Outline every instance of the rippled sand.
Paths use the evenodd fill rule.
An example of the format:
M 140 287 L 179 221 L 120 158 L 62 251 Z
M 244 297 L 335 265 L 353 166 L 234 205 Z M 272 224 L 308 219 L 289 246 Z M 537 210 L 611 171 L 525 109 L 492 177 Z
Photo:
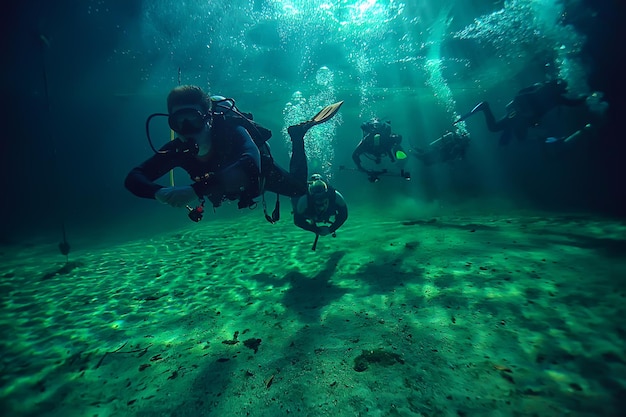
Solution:
M 1 281 L 2 382 L 0 406 L 11 416 L 327 416 L 619 416 L 619 398 L 626 394 L 626 250 L 626 225 L 622 222 L 581 215 L 557 216 L 539 213 L 401 218 L 365 215 L 356 209 L 336 238 L 323 237 L 312 252 L 313 235 L 295 228 L 287 218 L 272 226 L 256 216 L 190 226 L 179 231 L 107 247 L 76 248 L 66 264 L 52 244 L 2 248 Z

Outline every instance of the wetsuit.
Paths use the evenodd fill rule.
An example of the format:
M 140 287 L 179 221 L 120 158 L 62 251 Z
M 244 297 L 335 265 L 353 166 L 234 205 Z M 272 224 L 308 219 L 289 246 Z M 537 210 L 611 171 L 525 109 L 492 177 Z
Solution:
M 315 233 L 319 233 L 319 227 L 316 223 L 324 223 L 329 224 L 329 229 L 330 233 L 334 233 L 340 227 L 344 224 L 348 217 L 348 213 L 347 206 L 342 196 L 333 188 L 329 186 L 328 195 L 328 207 L 322 212 L 317 212 L 313 203 L 309 195 L 300 197 L 295 207 L 294 214 L 294 224 L 303 229 Z
M 511 102 L 506 105 L 507 113 L 503 118 L 496 120 L 487 102 L 481 102 L 479 110 L 483 111 L 488 129 L 492 132 L 503 132 L 500 139 L 500 144 L 508 144 L 514 135 L 519 141 L 527 138 L 528 128 L 537 126 L 546 113 L 559 106 L 567 106 L 572 107 L 577 106 L 585 102 L 586 96 L 575 98 L 569 98 L 564 95 L 566 91 L 564 86 L 557 81 L 551 81 L 544 83 L 537 83 L 520 90 Z
M 216 117 L 211 128 L 211 149 L 207 157 L 197 157 L 197 148 L 179 139 L 167 143 L 154 155 L 140 165 L 132 169 L 125 181 L 126 188 L 138 197 L 154 199 L 155 192 L 164 186 L 153 182 L 177 166 L 183 168 L 190 176 L 193 182 L 192 186 L 199 197 L 207 196 L 214 206 L 219 206 L 222 201 L 239 199 L 239 208 L 248 207 L 255 203 L 251 199 L 260 195 L 262 189 L 291 197 L 297 197 L 307 193 L 307 165 L 303 139 L 306 129 L 290 129 L 293 148 L 289 172 L 276 164 L 272 158 L 267 144 L 257 147 L 250 134 L 245 128 L 222 117 Z
M 442 163 L 464 158 L 470 142 L 469 135 L 461 135 L 455 132 L 447 132 L 436 140 L 432 142 L 425 148 L 414 148 L 414 152 L 409 153 L 418 158 L 423 163 L 428 166 L 437 163 Z
M 360 125 L 363 132 L 363 138 L 352 153 L 352 158 L 358 169 L 366 171 L 362 166 L 361 159 L 361 155 L 366 155 L 375 161 L 376 164 L 380 164 L 382 156 L 388 156 L 391 162 L 397 161 L 395 155 L 398 150 L 404 152 L 401 146 L 402 136 L 391 133 L 391 126 L 389 122 L 384 123 L 374 119 Z

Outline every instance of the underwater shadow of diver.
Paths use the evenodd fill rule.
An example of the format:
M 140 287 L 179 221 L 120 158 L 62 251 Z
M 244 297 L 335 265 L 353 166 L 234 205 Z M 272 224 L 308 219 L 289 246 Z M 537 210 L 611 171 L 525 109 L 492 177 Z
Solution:
M 321 308 L 340 298 L 348 291 L 338 287 L 329 282 L 333 275 L 340 260 L 346 253 L 341 251 L 335 252 L 327 259 L 324 269 L 314 276 L 310 278 L 298 272 L 289 272 L 285 277 L 291 284 L 290 288 L 285 293 L 283 299 L 284 306 L 293 310 L 303 316 L 314 320 L 318 319 Z
M 47 280 L 52 278 L 58 275 L 66 275 L 70 273 L 75 269 L 79 267 L 84 265 L 83 263 L 70 261 L 66 263 L 60 268 L 54 271 L 48 272 L 42 276 L 41 280 Z
M 584 249 L 591 249 L 600 252 L 605 256 L 610 257 L 622 257 L 626 256 L 626 239 L 619 239 L 603 237 L 604 238 L 581 235 L 570 233 L 559 233 L 557 234 L 571 240 L 570 245 L 573 246 Z M 561 244 L 563 242 L 555 242 Z
M 415 269 L 410 273 L 400 270 L 405 255 L 395 258 L 382 261 L 378 259 L 373 263 L 366 264 L 358 273 L 358 278 L 369 285 L 370 289 L 368 292 L 371 294 L 386 294 L 391 292 L 398 287 L 402 287 L 408 284 L 416 284 L 424 281 L 424 268 L 419 268 Z
M 412 220 L 402 221 L 401 224 L 405 226 L 414 226 L 412 225 L 429 226 L 439 228 L 450 228 L 464 230 L 468 230 L 472 232 L 478 230 L 496 230 L 500 229 L 497 227 L 474 223 L 462 224 L 443 223 L 438 221 L 436 219 L 432 219 L 427 221 L 423 220 Z

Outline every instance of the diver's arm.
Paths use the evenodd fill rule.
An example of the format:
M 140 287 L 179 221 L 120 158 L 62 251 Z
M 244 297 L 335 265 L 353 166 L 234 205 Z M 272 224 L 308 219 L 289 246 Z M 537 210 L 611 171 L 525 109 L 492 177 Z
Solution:
M 353 150 L 352 158 L 355 164 L 359 170 L 364 170 L 361 164 L 361 160 L 360 157 L 364 152 L 364 141 L 362 140 L 354 151 Z
M 307 219 L 304 214 L 306 210 L 308 202 L 307 195 L 301 197 L 298 201 L 294 211 L 294 224 L 302 229 L 315 233 L 319 232 L 318 226 L 313 222 Z
M 154 155 L 130 171 L 125 180 L 125 187 L 133 194 L 138 197 L 151 199 L 155 199 L 155 193 L 164 186 L 153 182 L 177 166 L 177 158 L 175 150 L 175 142 L 170 142 L 161 148 L 158 153 Z
M 336 211 L 335 220 L 329 227 L 331 233 L 333 233 L 338 229 L 344 224 L 348 217 L 348 211 L 346 202 L 342 195 L 337 191 L 335 191 L 335 199 Z
M 245 195 L 251 197 L 258 195 L 260 184 L 260 153 L 258 148 L 254 143 L 250 135 L 246 129 L 240 126 L 236 130 L 234 135 L 228 138 L 232 141 L 233 150 L 232 155 L 232 159 L 223 161 L 225 167 L 215 172 L 215 176 L 209 178 L 207 181 L 195 183 L 193 186 L 199 196 L 207 194 L 216 184 L 220 184 L 222 192 L 241 196 Z
M 236 134 L 233 139 L 235 148 L 239 158 L 233 163 L 225 167 L 223 170 L 227 172 L 235 168 L 242 168 L 246 173 L 260 175 L 260 154 L 259 150 L 248 131 L 239 125 L 236 129 Z

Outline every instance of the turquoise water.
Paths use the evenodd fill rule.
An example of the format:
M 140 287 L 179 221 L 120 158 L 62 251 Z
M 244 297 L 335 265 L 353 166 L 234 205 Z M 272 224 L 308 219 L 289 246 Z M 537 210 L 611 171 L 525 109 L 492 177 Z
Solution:
M 623 315 L 624 282 L 625 148 L 619 128 L 621 67 L 614 61 L 622 25 L 614 2 L 539 0 L 406 0 L 338 0 L 127 1 L 33 2 L 7 7 L 4 42 L 8 59 L 3 67 L 4 116 L 2 225 L 0 229 L 2 362 L 1 405 L 15 415 L 257 415 L 339 415 L 424 416 L 618 416 L 625 389 L 623 327 L 613 319 Z M 318 252 L 310 251 L 314 236 L 293 226 L 287 199 L 282 199 L 282 219 L 276 227 L 265 223 L 261 210 L 238 210 L 235 203 L 208 210 L 202 223 L 191 224 L 185 212 L 132 196 L 122 185 L 129 170 L 151 155 L 144 122 L 151 113 L 166 112 L 165 96 L 177 84 L 197 84 L 210 93 L 231 98 L 274 134 L 269 143 L 276 161 L 287 168 L 291 150 L 286 128 L 309 118 L 330 102 L 345 101 L 335 118 L 310 130 L 305 138 L 310 172 L 321 172 L 346 198 L 351 216 L 336 238 L 320 239 Z M 410 182 L 400 177 L 397 165 L 383 162 L 388 172 L 375 183 L 355 170 L 351 155 L 362 136 L 361 123 L 375 116 L 390 121 L 406 150 L 426 147 L 449 130 L 471 138 L 465 159 L 427 165 L 409 156 Z M 591 95 L 583 106 L 554 109 L 522 140 L 498 146 L 499 133 L 489 132 L 480 114 L 454 125 L 455 120 L 486 99 L 498 118 L 505 115 L 507 103 L 524 87 L 558 77 L 566 79 L 570 96 Z M 375 357 L 380 348 L 395 360 L 361 373 L 354 370 L 355 357 Z M 156 118 L 149 128 L 156 147 L 171 140 L 167 123 Z M 72 247 L 68 259 L 58 253 L 62 227 Z M 247 349 L 244 339 L 263 338 L 258 354 Z M 556 148 L 544 140 L 566 137 L 581 132 Z M 174 171 L 175 184 L 188 184 L 186 172 Z
M 119 187 L 129 169 L 150 154 L 145 136 L 144 119 L 151 113 L 164 111 L 166 92 L 179 83 L 196 83 L 211 93 L 230 97 L 274 133 L 271 142 L 275 158 L 286 167 L 290 151 L 285 127 L 306 119 L 330 102 L 346 100 L 341 112 L 330 122 L 311 131 L 306 144 L 311 169 L 339 182 L 337 188 L 363 187 L 363 176 L 353 175 L 345 181 L 337 177 L 341 167 L 354 167 L 350 155 L 361 137 L 360 124 L 373 116 L 391 120 L 394 132 L 402 135 L 405 148 L 426 146 L 448 131 L 470 135 L 472 141 L 465 162 L 427 168 L 414 159 L 409 167 L 415 174 L 409 192 L 418 198 L 464 200 L 498 195 L 544 208 L 569 209 L 578 208 L 618 212 L 623 208 L 612 195 L 621 165 L 612 149 L 621 145 L 611 133 L 610 123 L 619 105 L 610 79 L 616 66 L 608 65 L 615 18 L 609 6 L 544 0 L 483 2 L 311 1 L 236 0 L 227 3 L 195 1 L 172 4 L 167 1 L 114 3 L 87 1 L 77 6 L 70 2 L 16 10 L 15 25 L 7 42 L 12 57 L 4 78 L 8 95 L 16 105 L 7 111 L 7 136 L 21 139 L 9 142 L 6 154 L 7 186 L 20 200 L 20 210 L 7 206 L 16 219 L 8 229 L 13 237 L 43 229 L 58 230 L 59 218 L 69 217 L 79 224 L 114 223 L 151 209 Z M 498 135 L 487 131 L 480 115 L 456 125 L 451 123 L 482 100 L 489 100 L 497 118 L 504 115 L 506 103 L 523 87 L 557 77 L 568 80 L 570 95 L 595 93 L 596 100 L 588 106 L 560 109 L 549 113 L 527 142 L 503 149 L 497 146 Z M 592 136 L 571 148 L 552 152 L 541 145 L 547 137 L 565 137 L 589 123 L 596 127 Z M 155 124 L 152 131 L 157 147 L 169 140 L 168 126 Z M 178 182 L 187 181 L 185 173 L 176 173 Z M 40 216 L 42 200 L 49 216 Z

